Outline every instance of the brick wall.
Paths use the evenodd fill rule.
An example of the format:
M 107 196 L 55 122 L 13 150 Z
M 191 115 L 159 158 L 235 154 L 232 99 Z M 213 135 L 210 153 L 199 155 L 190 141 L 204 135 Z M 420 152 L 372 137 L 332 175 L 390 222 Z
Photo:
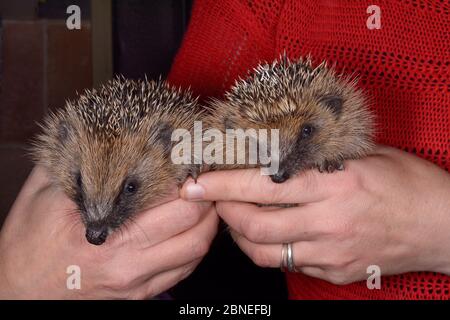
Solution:
M 32 167 L 30 160 L 26 153 L 30 140 L 38 130 L 37 124 L 49 110 L 53 110 L 64 105 L 65 100 L 75 97 L 76 92 L 92 86 L 91 37 L 91 30 L 89 21 L 83 21 L 81 30 L 67 30 L 65 20 L 53 19 L 3 19 L 0 31 L 0 51 L 1 60 L 0 77 L 1 81 L 0 92 L 0 222 L 7 213 L 23 183 Z

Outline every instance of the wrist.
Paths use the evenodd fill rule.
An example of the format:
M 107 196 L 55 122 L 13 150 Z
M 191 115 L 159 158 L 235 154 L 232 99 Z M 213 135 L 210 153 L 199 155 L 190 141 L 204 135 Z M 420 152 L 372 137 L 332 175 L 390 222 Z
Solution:
M 443 181 L 439 188 L 436 189 L 434 200 L 429 202 L 433 204 L 428 213 L 434 215 L 433 224 L 429 229 L 429 246 L 427 249 L 431 267 L 426 270 L 450 275 L 450 195 L 450 175 L 446 174 L 445 173 Z
M 437 250 L 437 262 L 436 266 L 433 271 L 450 275 L 450 200 L 449 200 L 446 208 L 442 208 L 442 226 L 441 231 L 443 234 L 443 239 L 439 241 L 435 241 L 435 245 L 438 246 L 440 250 Z
M 2 263 L 3 259 L 0 259 L 0 300 L 5 299 L 17 299 L 18 297 L 15 292 L 14 287 L 11 283 L 7 275 L 6 267 L 4 262 L 3 261 Z

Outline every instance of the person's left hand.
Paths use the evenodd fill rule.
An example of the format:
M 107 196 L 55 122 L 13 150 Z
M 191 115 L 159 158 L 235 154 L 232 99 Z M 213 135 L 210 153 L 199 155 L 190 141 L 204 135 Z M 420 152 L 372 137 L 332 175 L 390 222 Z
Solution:
M 202 174 L 195 185 L 192 181 L 185 182 L 180 195 L 187 200 L 214 200 L 219 214 L 231 228 L 232 235 L 239 246 L 257 265 L 264 267 L 280 267 L 282 243 L 293 243 L 294 261 L 298 271 L 337 284 L 346 284 L 367 278 L 367 266 L 379 265 L 382 275 L 395 274 L 412 271 L 434 271 L 450 274 L 450 175 L 431 163 L 402 151 L 380 146 L 375 155 L 359 160 L 345 162 L 345 171 L 328 174 L 312 170 L 300 174 L 281 184 L 272 183 L 268 176 L 261 176 L 258 169 L 221 171 Z M 255 203 L 275 204 L 280 203 L 300 203 L 300 206 L 291 208 L 259 207 Z

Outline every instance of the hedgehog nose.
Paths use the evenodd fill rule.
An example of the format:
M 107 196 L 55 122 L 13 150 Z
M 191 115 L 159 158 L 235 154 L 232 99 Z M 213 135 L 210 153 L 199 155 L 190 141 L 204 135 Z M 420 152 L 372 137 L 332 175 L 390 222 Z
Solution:
M 86 238 L 88 242 L 94 245 L 100 245 L 104 243 L 106 239 L 108 234 L 108 230 L 106 226 L 88 226 L 86 230 Z
M 282 170 L 279 170 L 276 174 L 272 175 L 271 176 L 271 180 L 275 183 L 282 183 L 289 179 L 290 176 L 289 175 L 286 171 Z

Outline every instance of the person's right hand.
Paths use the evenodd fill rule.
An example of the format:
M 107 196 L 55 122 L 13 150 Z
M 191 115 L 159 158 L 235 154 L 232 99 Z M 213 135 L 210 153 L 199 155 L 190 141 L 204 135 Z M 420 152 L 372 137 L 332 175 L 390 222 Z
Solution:
M 23 187 L 10 212 L 0 234 L 0 298 L 9 299 L 61 299 L 92 298 L 96 299 L 111 298 L 139 299 L 152 297 L 168 289 L 189 275 L 207 252 L 217 230 L 218 218 L 214 207 L 211 202 L 188 202 L 178 198 L 178 192 L 174 189 L 174 195 L 164 203 L 138 215 L 121 230 L 114 232 L 102 246 L 95 246 L 88 243 L 84 236 L 84 228 L 74 203 L 68 199 L 62 191 L 51 185 L 44 169 L 37 165 Z M 79 266 L 81 273 L 81 289 L 68 289 L 66 284 L 69 276 L 67 269 L 71 265 Z

